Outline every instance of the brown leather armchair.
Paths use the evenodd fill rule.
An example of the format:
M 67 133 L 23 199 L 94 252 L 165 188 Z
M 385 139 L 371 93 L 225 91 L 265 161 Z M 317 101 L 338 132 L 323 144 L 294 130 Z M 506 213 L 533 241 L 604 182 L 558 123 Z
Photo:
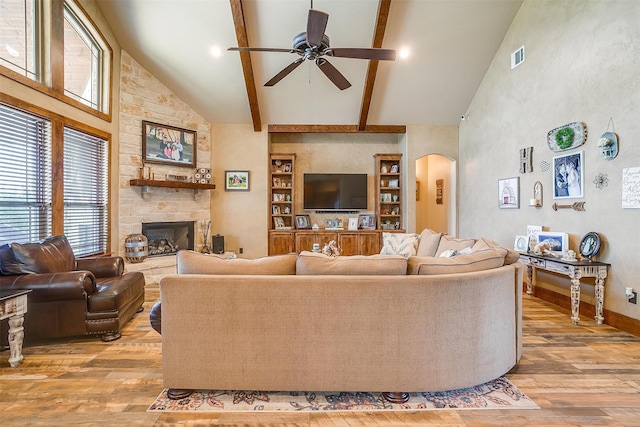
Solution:
M 65 236 L 55 236 L 38 243 L 4 245 L 0 247 L 0 288 L 5 289 L 31 289 L 28 299 L 28 310 L 25 316 L 25 340 L 83 335 L 99 335 L 103 341 L 111 341 L 120 338 L 122 328 L 137 312 L 142 311 L 145 283 L 143 274 L 139 272 L 124 273 L 124 260 L 118 256 L 76 259 Z M 6 325 L 3 323 L 0 338 L 6 340 Z

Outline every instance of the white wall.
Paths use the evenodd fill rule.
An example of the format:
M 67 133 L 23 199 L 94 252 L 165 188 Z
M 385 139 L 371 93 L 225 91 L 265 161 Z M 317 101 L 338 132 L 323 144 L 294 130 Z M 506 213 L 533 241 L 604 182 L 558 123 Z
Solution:
M 604 238 L 604 247 L 598 259 L 612 264 L 605 291 L 605 308 L 640 320 L 640 306 L 627 303 L 624 293 L 625 285 L 639 289 L 640 261 L 637 245 L 640 240 L 640 209 L 621 209 L 621 169 L 640 166 L 640 110 L 640 1 L 583 0 L 585 1 L 525 0 L 470 106 L 469 119 L 460 124 L 460 234 L 464 236 L 487 236 L 506 246 L 512 246 L 516 235 L 525 233 L 527 224 L 541 225 L 552 231 L 564 231 L 570 233 L 570 247 L 576 251 L 582 236 L 591 230 L 597 232 Z M 587 144 L 570 152 L 584 151 L 584 198 L 567 201 L 584 201 L 586 211 L 552 210 L 552 173 L 541 169 L 541 162 L 551 162 L 556 153 L 547 148 L 546 135 L 549 130 L 574 121 L 584 122 L 588 129 Z M 497 179 L 520 176 L 521 209 L 497 209 Z M 620 153 L 616 159 L 607 161 L 600 156 L 596 143 L 607 127 L 611 117 L 620 140 Z M 533 173 L 519 174 L 519 149 L 533 146 Z M 544 207 L 531 209 L 525 202 L 533 196 L 533 184 L 539 180 L 544 184 Z M 524 44 L 526 62 L 510 71 L 510 54 Z M 568 281 L 549 280 L 543 286 L 568 295 Z M 600 173 L 607 175 L 609 185 L 598 190 L 592 180 Z M 593 286 L 583 286 L 583 299 L 592 302 Z

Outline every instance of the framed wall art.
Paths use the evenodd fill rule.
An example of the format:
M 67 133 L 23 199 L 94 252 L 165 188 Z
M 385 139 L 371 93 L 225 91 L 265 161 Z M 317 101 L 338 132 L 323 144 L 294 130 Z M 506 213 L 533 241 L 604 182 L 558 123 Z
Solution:
M 579 198 L 583 198 L 583 174 L 584 170 L 583 153 L 581 150 L 580 152 L 553 157 L 553 183 L 554 199 Z
M 144 163 L 154 163 L 185 167 L 195 167 L 197 158 L 197 135 L 196 131 L 144 121 L 142 123 L 142 154 Z
M 250 189 L 249 171 L 225 171 L 225 191 L 249 191 Z
M 519 209 L 519 177 L 512 177 L 514 178 L 499 179 L 498 184 L 498 195 L 499 201 L 498 206 L 502 209 Z

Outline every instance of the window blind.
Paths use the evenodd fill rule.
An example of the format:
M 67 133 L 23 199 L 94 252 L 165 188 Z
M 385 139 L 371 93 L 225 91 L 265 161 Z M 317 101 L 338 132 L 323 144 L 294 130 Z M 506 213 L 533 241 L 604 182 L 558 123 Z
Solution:
M 64 232 L 72 247 L 76 256 L 83 256 L 107 252 L 108 228 L 108 142 L 89 134 L 65 127 L 64 136 Z
M 0 245 L 15 242 L 37 241 L 51 235 L 51 122 L 45 119 L 0 103 Z

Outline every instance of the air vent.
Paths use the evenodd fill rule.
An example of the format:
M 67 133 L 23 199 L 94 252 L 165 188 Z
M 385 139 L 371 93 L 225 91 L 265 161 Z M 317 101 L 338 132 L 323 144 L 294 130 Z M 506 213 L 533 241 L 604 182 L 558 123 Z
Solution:
M 524 46 L 521 46 L 518 50 L 514 51 L 511 55 L 511 69 L 513 69 L 522 63 L 525 59 L 525 53 Z

